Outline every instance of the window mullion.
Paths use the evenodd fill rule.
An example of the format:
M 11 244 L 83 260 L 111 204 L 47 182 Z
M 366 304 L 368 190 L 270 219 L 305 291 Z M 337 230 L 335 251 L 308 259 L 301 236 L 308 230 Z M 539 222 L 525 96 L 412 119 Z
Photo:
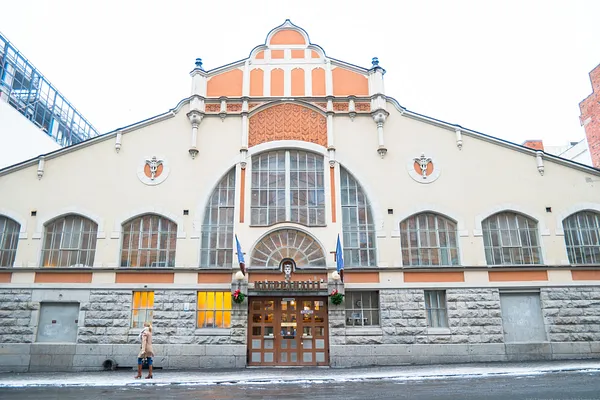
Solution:
M 290 222 L 291 218 L 291 182 L 290 171 L 291 167 L 290 154 L 288 150 L 285 153 L 285 220 Z

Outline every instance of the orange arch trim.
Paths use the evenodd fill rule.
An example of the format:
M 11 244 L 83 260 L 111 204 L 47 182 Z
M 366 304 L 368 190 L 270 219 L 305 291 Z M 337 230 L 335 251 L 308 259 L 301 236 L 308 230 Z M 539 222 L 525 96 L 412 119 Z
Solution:
M 286 29 L 287 30 L 282 30 L 274 34 L 271 39 L 270 42 L 271 45 L 298 44 L 307 44 L 302 34 L 301 35 L 298 31 Z

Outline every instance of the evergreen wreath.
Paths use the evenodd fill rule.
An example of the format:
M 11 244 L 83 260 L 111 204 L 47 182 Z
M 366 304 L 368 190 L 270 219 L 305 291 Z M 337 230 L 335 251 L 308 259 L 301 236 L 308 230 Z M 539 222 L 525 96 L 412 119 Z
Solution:
M 339 305 L 343 302 L 344 296 L 344 294 L 338 293 L 340 292 L 336 289 L 335 288 L 329 296 L 331 300 L 331 303 L 335 305 Z
M 239 288 L 232 293 L 232 298 L 234 302 L 238 304 L 243 303 L 243 302 L 245 298 L 244 292 L 243 294 Z

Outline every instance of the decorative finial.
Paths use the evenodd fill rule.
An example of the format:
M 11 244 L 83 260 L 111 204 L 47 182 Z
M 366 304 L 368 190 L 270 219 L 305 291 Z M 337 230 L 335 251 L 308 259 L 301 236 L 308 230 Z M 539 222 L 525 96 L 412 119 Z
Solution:
M 379 66 L 379 62 L 378 57 L 373 57 L 372 60 L 372 67 L 374 68 Z
M 202 65 L 203 63 L 201 58 L 196 58 L 195 62 L 196 68 L 198 68 L 202 70 L 203 70 Z

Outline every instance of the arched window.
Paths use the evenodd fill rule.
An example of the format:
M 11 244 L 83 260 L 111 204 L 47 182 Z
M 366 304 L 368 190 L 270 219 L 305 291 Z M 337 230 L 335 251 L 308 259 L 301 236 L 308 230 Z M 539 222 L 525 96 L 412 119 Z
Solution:
M 563 227 L 569 262 L 572 264 L 600 264 L 600 214 L 588 210 L 576 213 L 563 220 Z
M 44 243 L 42 249 L 42 266 L 47 267 L 93 266 L 96 247 L 98 225 L 94 221 L 79 215 L 68 215 L 54 220 L 47 224 L 45 228 Z
M 20 224 L 19 224 L 13 220 L 3 216 L 0 216 L 0 267 L 12 267 L 14 263 L 19 236 L 20 228 Z
M 514 212 L 502 212 L 493 215 L 485 219 L 482 223 L 483 235 L 487 265 L 504 265 L 537 264 L 541 264 L 541 250 L 538 238 L 537 222 L 531 218 L 525 216 Z
M 151 214 L 147 214 L 130 220 L 122 226 L 122 240 L 121 267 L 174 267 L 175 263 L 175 259 L 177 235 L 177 225 L 172 221 L 159 215 Z
M 435 266 L 456 265 L 460 265 L 457 240 L 457 230 L 456 223 L 449 219 L 434 213 L 426 212 L 411 216 L 400 223 L 402 255 L 403 265 L 408 266 Z
M 266 226 L 281 222 L 292 222 L 310 226 L 320 226 L 325 225 L 324 163 L 322 155 L 296 150 L 279 150 L 260 154 L 252 157 L 251 225 Z
M 342 216 L 343 248 L 344 263 L 348 266 L 376 266 L 376 236 L 375 226 L 370 204 L 362 188 L 355 179 L 346 169 L 340 168 Z
M 233 254 L 233 236 L 234 216 L 235 194 L 235 169 L 232 169 L 219 183 L 210 197 L 206 206 L 202 228 L 200 263 L 200 267 L 231 267 Z
M 262 238 L 253 251 L 250 266 L 254 267 L 279 268 L 281 261 L 287 258 L 292 259 L 298 268 L 307 267 L 326 267 L 326 261 L 324 252 L 320 245 L 310 236 L 303 232 L 292 229 L 284 229 L 273 232 Z

